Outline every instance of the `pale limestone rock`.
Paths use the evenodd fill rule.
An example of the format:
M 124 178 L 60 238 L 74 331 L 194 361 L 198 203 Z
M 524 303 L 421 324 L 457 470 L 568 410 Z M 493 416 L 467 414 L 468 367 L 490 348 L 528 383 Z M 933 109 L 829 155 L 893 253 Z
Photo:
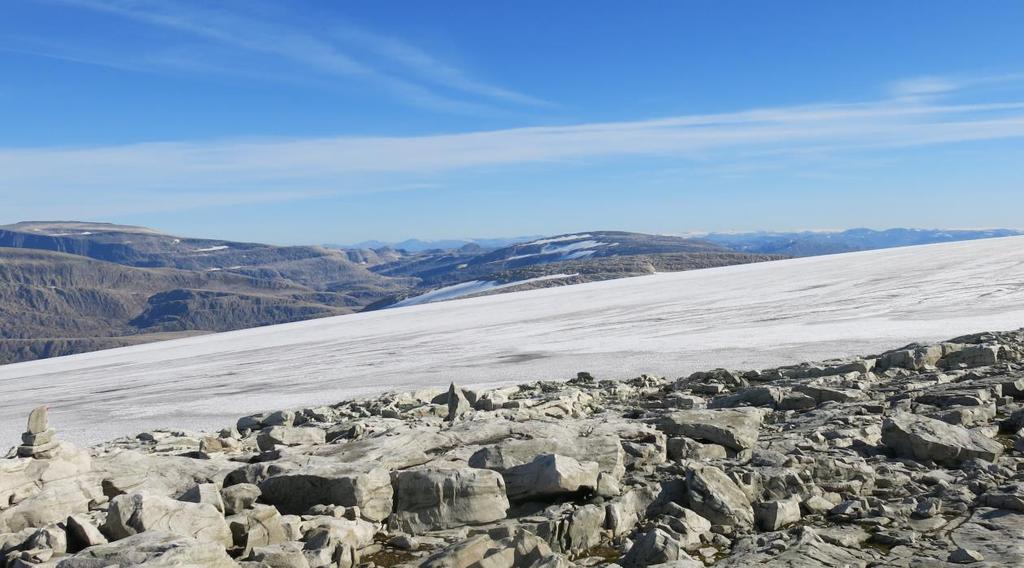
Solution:
M 660 426 L 665 433 L 671 436 L 681 435 L 698 440 L 719 444 L 735 450 L 751 449 L 756 445 L 761 425 L 765 415 L 764 409 L 756 408 L 738 408 L 732 409 L 684 410 L 668 414 L 663 417 Z
M 509 504 L 505 490 L 505 484 L 500 474 L 489 470 L 470 468 L 422 468 L 393 472 L 395 510 L 392 521 L 401 531 L 416 535 L 426 531 L 487 523 L 505 518 Z
M 246 483 L 242 483 L 223 488 L 219 493 L 223 501 L 225 515 L 233 515 L 252 507 L 262 493 L 258 486 Z
M 599 467 L 596 462 L 579 462 L 573 458 L 554 454 L 541 454 L 529 463 L 507 469 L 502 472 L 508 496 L 510 500 L 519 500 L 573 493 L 582 490 L 592 490 L 597 487 Z
M 754 513 L 747 496 L 721 469 L 713 466 L 698 466 L 689 470 L 686 479 L 689 507 L 715 524 L 749 528 L 754 524 Z
M 123 539 L 138 533 L 150 531 L 161 531 L 193 538 L 202 541 L 216 543 L 226 548 L 232 545 L 231 532 L 221 513 L 212 505 L 200 503 L 189 503 L 147 493 L 133 493 L 118 496 L 112 499 L 103 531 L 114 539 Z
M 285 426 L 271 426 L 261 430 L 257 436 L 257 442 L 259 449 L 265 451 L 272 450 L 279 446 L 318 445 L 326 444 L 326 432 L 320 428 Z
M 284 543 L 288 541 L 288 535 L 279 513 L 273 506 L 265 505 L 256 505 L 255 507 L 227 517 L 226 521 L 230 530 L 235 547 L 242 550 L 242 555 L 248 555 L 254 548 Z
M 928 460 L 946 464 L 954 464 L 967 460 L 977 458 L 992 462 L 1003 453 L 1004 449 L 1000 443 L 973 431 L 934 419 L 898 411 L 883 422 L 882 442 L 898 455 L 920 460 Z
M 764 531 L 775 531 L 792 524 L 799 522 L 801 518 L 800 505 L 799 501 L 792 499 L 788 500 L 771 501 L 759 503 L 755 509 L 757 525 Z
M 211 505 L 223 514 L 225 511 L 225 504 L 221 497 L 220 491 L 217 485 L 213 483 L 204 483 L 195 486 L 184 493 L 179 499 L 182 501 L 193 503 L 203 503 Z M 232 512 L 226 514 L 234 514 L 234 510 Z
M 187 537 L 159 530 L 154 530 L 136 534 L 108 544 L 102 544 L 88 548 L 71 557 L 63 559 L 59 564 L 59 568 L 92 568 L 112 566 L 143 566 L 193 568 L 237 568 L 237 564 L 230 558 L 221 544 Z
M 315 465 L 298 468 L 268 478 L 259 483 L 263 501 L 276 506 L 282 512 L 288 514 L 302 514 L 315 505 L 334 505 L 359 507 L 362 517 L 372 521 L 382 521 L 391 513 L 393 493 L 390 474 L 386 469 L 374 467 L 369 469 L 342 464 L 334 465 Z
M 76 551 L 93 546 L 108 543 L 107 539 L 100 531 L 90 518 L 83 514 L 75 514 L 68 517 L 65 523 L 67 529 L 70 550 Z
M 48 408 L 45 406 L 41 406 L 32 410 L 29 415 L 27 425 L 26 432 L 29 434 L 39 434 L 46 431 L 48 428 Z

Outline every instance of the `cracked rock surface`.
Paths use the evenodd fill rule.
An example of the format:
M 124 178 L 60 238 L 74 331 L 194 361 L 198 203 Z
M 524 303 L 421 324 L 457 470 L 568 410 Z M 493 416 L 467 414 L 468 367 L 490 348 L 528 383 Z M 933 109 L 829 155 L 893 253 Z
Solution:
M 571 380 L 476 391 L 454 385 L 243 417 L 218 432 L 152 431 L 83 449 L 61 441 L 43 406 L 30 415 L 26 432 L 0 463 L 0 567 L 93 568 L 115 566 L 292 568 L 421 566 L 431 568 L 507 568 L 591 566 L 860 567 L 1024 566 L 1024 330 L 970 335 L 934 345 L 912 345 L 871 356 L 758 370 L 710 370 L 686 376 L 599 380 L 584 371 Z

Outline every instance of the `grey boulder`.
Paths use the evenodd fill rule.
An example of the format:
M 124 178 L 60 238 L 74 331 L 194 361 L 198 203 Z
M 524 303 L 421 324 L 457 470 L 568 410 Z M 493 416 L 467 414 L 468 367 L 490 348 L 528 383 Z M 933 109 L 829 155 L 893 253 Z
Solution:
M 755 518 L 754 512 L 746 495 L 721 469 L 713 466 L 698 466 L 689 470 L 686 477 L 686 484 L 690 509 L 717 525 L 730 525 L 744 529 L 748 529 L 753 525 Z
M 800 521 L 801 517 L 800 502 L 794 499 L 787 500 L 770 501 L 757 504 L 756 510 L 756 520 L 759 527 L 765 531 L 776 531 L 786 526 Z
M 689 566 L 696 568 L 704 565 L 693 560 L 684 550 L 681 542 L 672 535 L 659 528 L 653 528 L 640 536 L 622 559 L 621 565 L 627 568 L 640 567 L 663 564 L 671 562 L 673 566 L 677 566 L 681 568 Z
M 1000 443 L 977 432 L 934 419 L 903 412 L 897 412 L 882 423 L 882 443 L 889 448 L 897 455 L 918 460 L 928 460 L 943 464 L 957 464 L 964 461 L 976 458 L 994 462 L 1003 452 L 1004 448 Z
M 242 483 L 223 488 L 219 495 L 222 500 L 225 514 L 230 515 L 238 514 L 244 510 L 251 508 L 262 493 L 257 485 L 246 483 Z
M 257 437 L 257 443 L 260 450 L 267 451 L 279 446 L 321 445 L 326 443 L 326 432 L 318 428 L 308 427 L 280 426 L 271 426 L 260 431 Z
M 660 428 L 670 436 L 683 436 L 724 446 L 736 450 L 751 449 L 756 445 L 761 425 L 766 412 L 763 408 L 736 408 L 734 409 L 694 409 L 675 412 L 665 415 L 660 424 Z
M 583 490 L 593 490 L 597 487 L 599 468 L 597 462 L 580 462 L 570 457 L 553 454 L 541 454 L 529 463 L 509 468 L 502 473 L 506 486 L 507 496 L 512 500 L 524 500 L 532 498 L 574 493 Z
M 384 468 L 359 469 L 342 464 L 310 466 L 294 469 L 266 479 L 259 484 L 263 502 L 274 505 L 284 514 L 302 514 L 315 505 L 337 505 L 347 507 L 358 507 L 363 518 L 373 521 L 383 521 L 391 513 L 393 492 L 390 473 Z
M 111 500 L 107 518 L 103 528 L 105 533 L 114 540 L 124 539 L 136 534 L 151 531 L 160 531 L 218 544 L 223 547 L 230 547 L 232 543 L 231 532 L 223 516 L 214 506 L 203 503 L 192 503 L 174 500 L 163 496 L 141 493 L 133 493 L 118 496 Z
M 227 554 L 223 546 L 215 543 L 199 540 L 163 531 L 154 530 L 133 535 L 109 544 L 102 544 L 88 548 L 72 557 L 66 558 L 57 563 L 57 568 L 103 568 L 115 566 L 151 566 L 155 568 L 192 567 L 217 568 L 237 568 L 237 564 Z
M 392 521 L 397 528 L 411 534 L 420 534 L 427 531 L 493 522 L 505 518 L 509 504 L 505 490 L 505 484 L 500 474 L 489 470 L 469 468 L 423 468 L 392 472 L 395 505 Z
M 213 506 L 221 513 L 225 513 L 225 504 L 221 496 L 219 487 L 213 483 L 199 484 L 185 492 L 180 498 L 181 501 L 193 503 L 205 503 Z
M 235 546 L 247 553 L 257 547 L 281 544 L 288 541 L 288 536 L 280 515 L 273 506 L 265 505 L 258 505 L 254 508 L 226 518 Z
M 580 461 L 594 461 L 598 463 L 600 472 L 609 474 L 618 479 L 625 473 L 625 453 L 618 435 L 604 435 L 573 436 L 525 439 L 506 439 L 497 444 L 480 449 L 470 457 L 468 464 L 473 467 L 503 471 L 512 467 L 528 463 L 541 454 L 555 454 L 573 458 Z

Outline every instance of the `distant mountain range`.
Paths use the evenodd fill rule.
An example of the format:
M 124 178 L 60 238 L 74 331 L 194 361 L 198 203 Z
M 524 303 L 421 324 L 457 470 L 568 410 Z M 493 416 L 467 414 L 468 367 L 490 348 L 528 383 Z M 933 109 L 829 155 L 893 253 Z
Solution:
M 908 229 L 786 233 L 711 234 L 696 238 L 611 231 L 594 231 L 544 237 L 439 241 L 409 241 L 374 247 L 282 246 L 174 236 L 143 227 L 69 221 L 65 222 L 26 222 L 0 227 L 0 363 L 29 360 L 209 332 L 222 331 L 464 297 L 641 275 L 867 249 L 1014 235 L 1017 231 L 925 231 Z
M 421 252 L 433 250 L 447 250 L 460 248 L 470 244 L 487 249 L 495 249 L 515 244 L 543 238 L 543 235 L 534 235 L 521 237 L 503 238 L 455 239 L 430 240 L 410 239 L 394 242 L 388 242 L 376 240 L 369 240 L 350 245 L 334 244 L 324 245 L 330 248 L 343 249 L 371 249 L 388 248 L 410 252 Z
M 392 298 L 373 304 L 370 308 L 385 307 L 396 301 L 402 305 L 482 294 L 570 284 L 662 272 L 687 270 L 778 259 L 782 256 L 734 252 L 725 247 L 699 239 L 612 231 L 593 231 L 583 233 L 546 237 L 491 250 L 475 245 L 468 245 L 452 250 L 437 250 L 406 254 L 396 260 L 371 267 L 373 271 L 381 275 L 413 277 L 419 280 L 419 285 L 403 298 Z M 432 295 L 419 298 L 428 289 Z
M 954 230 L 896 228 L 885 230 L 875 230 L 863 228 L 856 228 L 843 231 L 765 232 L 739 233 L 711 233 L 698 237 L 710 242 L 722 245 L 734 251 L 761 254 L 777 254 L 791 256 L 808 256 L 949 242 L 1023 235 L 1022 231 L 1007 229 Z
M 54 356 L 202 332 L 222 331 L 355 312 L 367 305 L 414 287 L 416 280 L 377 275 L 344 252 L 318 247 L 286 247 L 172 236 L 145 228 L 93 223 L 51 222 L 18 224 L 0 227 L 0 257 L 0 363 Z
M 748 252 L 794 256 L 808 256 L 968 240 L 1024 235 L 1024 231 L 1009 229 L 930 229 L 896 228 L 881 230 L 856 228 L 840 231 L 752 232 L 722 233 L 718 232 L 694 234 L 689 237 L 720 245 L 737 252 Z M 349 245 L 329 244 L 325 247 L 344 250 L 388 248 L 412 253 L 436 250 L 448 250 L 475 245 L 485 249 L 496 249 L 544 239 L 543 234 L 523 237 L 499 238 L 423 240 L 414 238 L 395 242 L 371 240 Z

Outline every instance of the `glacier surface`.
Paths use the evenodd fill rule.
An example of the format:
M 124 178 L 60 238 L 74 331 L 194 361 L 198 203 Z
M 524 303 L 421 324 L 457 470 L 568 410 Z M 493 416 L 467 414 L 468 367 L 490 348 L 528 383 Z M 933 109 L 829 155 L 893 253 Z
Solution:
M 501 283 L 497 281 L 486 281 L 474 280 L 448 286 L 405 299 L 394 304 L 388 308 L 409 306 L 454 299 L 486 292 L 491 292 L 531 283 L 575 277 L 578 274 L 553 274 L 516 281 Z
M 664 274 L 420 305 L 162 342 L 0 367 L 0 446 L 16 444 L 32 406 L 51 405 L 51 422 L 62 438 L 84 444 L 156 428 L 213 429 L 230 425 L 240 415 L 263 410 L 323 404 L 385 390 L 446 386 L 450 380 L 466 386 L 567 378 L 584 369 L 601 378 L 624 378 L 647 372 L 675 377 L 711 367 L 760 368 L 817 359 L 870 353 L 915 341 L 932 341 L 983 330 L 1024 327 L 1024 237 L 1007 238 L 903 248 Z

